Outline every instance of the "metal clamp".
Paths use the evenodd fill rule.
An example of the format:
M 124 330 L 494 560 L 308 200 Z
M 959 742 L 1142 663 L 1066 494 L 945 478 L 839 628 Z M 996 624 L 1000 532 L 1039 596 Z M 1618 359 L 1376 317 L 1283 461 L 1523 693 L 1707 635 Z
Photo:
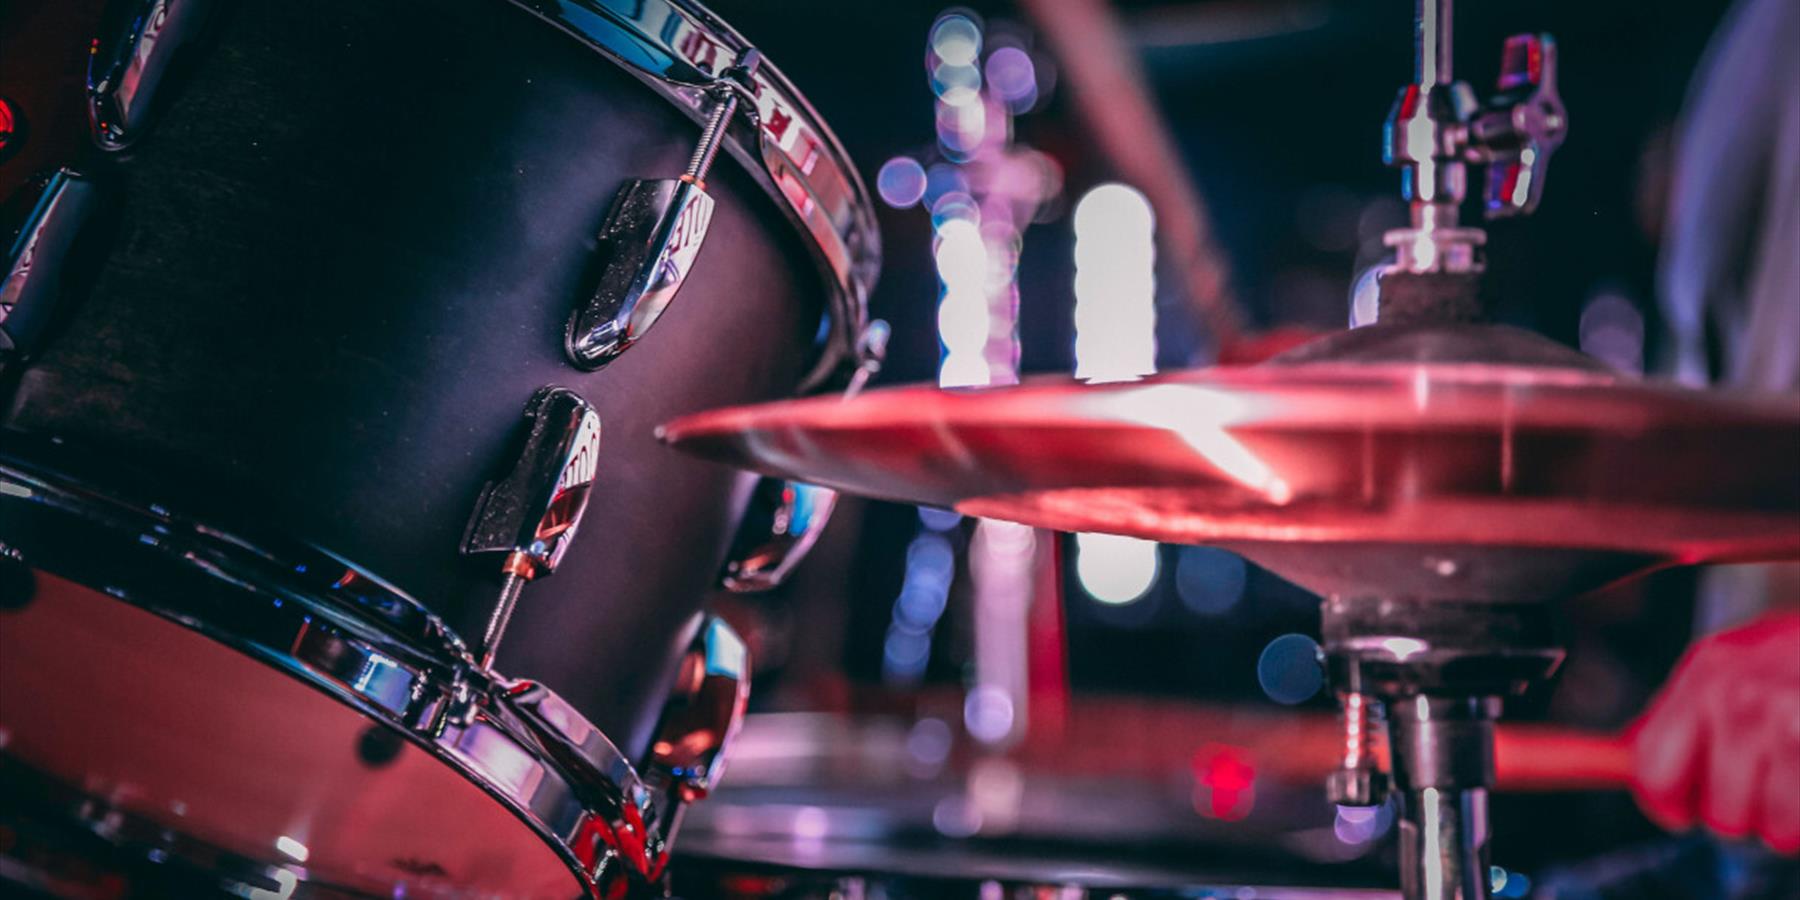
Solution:
M 1345 722 L 1345 753 L 1326 783 L 1333 801 L 1351 805 L 1378 804 L 1389 791 L 1398 795 L 1401 815 L 1399 845 L 1402 896 L 1409 899 L 1477 900 L 1488 896 L 1486 793 L 1493 783 L 1493 727 L 1503 697 L 1517 696 L 1552 677 L 1564 658 L 1553 606 L 1547 603 L 1336 595 L 1321 605 L 1321 632 L 1330 679 L 1337 688 Z M 1382 711 L 1387 733 L 1388 764 L 1385 777 L 1373 757 L 1375 705 Z
M 505 476 L 484 486 L 466 530 L 462 548 L 463 555 L 503 554 L 500 596 L 474 654 L 483 669 L 491 669 L 497 648 L 525 583 L 553 573 L 574 537 L 586 508 L 596 474 L 602 422 L 594 408 L 577 393 L 557 386 L 540 389 L 525 408 L 529 429 L 523 448 Z
M 1567 113 L 1558 94 L 1556 80 L 1556 44 L 1548 34 L 1520 34 L 1506 39 L 1497 94 L 1470 124 L 1469 159 L 1487 165 L 1486 212 L 1488 219 L 1526 214 L 1534 211 L 1542 197 L 1544 176 L 1551 153 L 1560 146 L 1567 132 Z
M 648 757 L 640 767 L 646 785 L 661 804 L 655 819 L 664 842 L 672 841 L 685 806 L 708 795 L 722 776 L 725 754 L 742 721 L 749 693 L 751 672 L 748 651 L 740 636 L 722 619 L 708 614 L 680 664 L 673 689 L 661 713 Z
M 90 62 L 88 76 L 89 121 L 94 142 L 104 150 L 117 151 L 130 147 L 148 128 L 159 90 L 172 69 L 172 63 L 197 36 L 208 13 L 210 0 L 136 0 L 137 9 L 117 38 L 97 41 Z
M 814 485 L 765 476 L 753 488 L 746 513 L 735 535 L 720 575 L 721 586 L 735 593 L 751 593 L 769 590 L 781 584 L 811 549 L 827 525 L 837 502 L 838 492 Z M 879 370 L 885 355 L 890 329 L 886 322 L 875 319 L 864 331 L 858 343 L 857 363 L 841 395 L 845 401 L 857 395 Z
M 97 184 L 66 168 L 30 183 L 9 201 L 7 209 L 10 227 L 0 234 L 0 240 L 7 240 L 4 259 L 0 261 L 0 366 L 30 354 L 49 325 L 68 267 L 64 264 L 98 204 L 100 192 Z
M 1467 165 L 1487 165 L 1486 206 L 1488 219 L 1532 212 L 1542 196 L 1542 184 L 1549 157 L 1567 132 L 1567 116 L 1556 91 L 1554 42 L 1546 35 L 1521 35 L 1508 38 L 1498 95 L 1486 104 L 1478 103 L 1470 86 L 1453 77 L 1452 0 L 1417 0 L 1415 82 L 1402 89 L 1384 125 L 1384 160 L 1403 171 L 1402 193 L 1411 206 L 1411 227 L 1389 231 L 1384 241 L 1396 251 L 1393 271 L 1408 274 L 1477 274 L 1484 268 L 1480 251 L 1486 233 L 1459 224 L 1461 204 L 1467 194 Z
M 754 48 L 744 50 L 709 91 L 714 101 L 684 175 L 674 179 L 634 179 L 620 189 L 599 235 L 600 270 L 592 295 L 572 314 L 565 332 L 565 350 L 571 363 L 584 370 L 597 370 L 622 354 L 651 327 L 673 299 L 690 272 L 709 228 L 715 202 L 705 190 L 705 181 L 731 121 L 762 59 Z

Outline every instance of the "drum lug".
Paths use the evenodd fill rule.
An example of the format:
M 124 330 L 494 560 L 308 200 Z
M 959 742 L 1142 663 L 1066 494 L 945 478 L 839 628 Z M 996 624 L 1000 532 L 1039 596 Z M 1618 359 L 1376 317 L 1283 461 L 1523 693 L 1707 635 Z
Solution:
M 49 323 L 67 268 L 64 263 L 97 204 L 98 185 L 69 169 L 61 169 L 25 188 L 8 203 L 8 211 L 20 214 L 16 225 L 9 230 L 4 267 L 0 272 L 0 365 L 29 354 Z
M 640 339 L 666 308 L 689 274 L 710 223 L 715 201 L 696 183 L 677 179 L 633 180 L 620 190 L 600 234 L 598 253 L 603 265 L 592 297 L 571 317 L 564 337 L 568 359 L 582 370 L 595 370 L 607 364 Z
M 89 65 L 88 82 L 89 119 L 94 142 L 103 149 L 113 151 L 126 149 L 146 131 L 158 90 L 171 71 L 171 63 L 196 34 L 205 15 L 207 0 L 138 0 L 139 12 L 124 24 L 124 32 L 112 41 L 97 40 Z
M 742 638 L 721 618 L 710 614 L 704 617 L 698 633 L 680 663 L 674 685 L 662 711 L 648 757 L 641 767 L 644 782 L 660 806 L 657 817 L 665 843 L 672 840 L 685 806 L 704 797 L 716 786 L 722 774 L 726 752 L 742 721 L 750 687 L 750 659 Z
M 597 467 L 601 428 L 599 414 L 577 393 L 557 386 L 539 389 L 525 409 L 528 431 L 521 451 L 505 475 L 485 485 L 468 524 L 461 549 L 464 555 L 502 554 L 500 595 L 474 656 L 484 670 L 491 669 L 494 656 L 523 586 L 533 579 L 553 573 L 576 534 L 588 502 Z
M 781 584 L 811 549 L 831 519 L 838 493 L 823 487 L 767 476 L 759 478 L 750 496 L 749 507 L 737 531 L 720 575 L 721 586 L 737 594 L 767 591 Z M 855 397 L 881 367 L 890 330 L 886 322 L 876 319 L 865 329 L 858 343 L 857 364 L 842 394 L 845 400 Z
M 642 337 L 668 306 L 691 271 L 711 223 L 714 201 L 705 189 L 705 180 L 751 76 L 760 63 L 760 53 L 747 48 L 719 80 L 710 112 L 686 172 L 677 179 L 630 180 L 616 195 L 598 239 L 599 270 L 591 297 L 572 314 L 565 332 L 565 351 L 572 365 L 589 371 L 604 367 Z

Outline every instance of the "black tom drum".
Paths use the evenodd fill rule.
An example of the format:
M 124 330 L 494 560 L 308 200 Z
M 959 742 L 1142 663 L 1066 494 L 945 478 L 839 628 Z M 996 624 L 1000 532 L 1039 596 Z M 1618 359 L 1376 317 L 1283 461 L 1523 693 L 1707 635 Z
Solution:
M 474 642 L 494 609 L 502 560 L 460 553 L 477 497 L 514 462 L 526 403 L 547 384 L 572 389 L 597 410 L 603 434 L 586 518 L 559 571 L 525 589 L 496 666 L 553 685 L 632 755 L 641 753 L 659 701 L 750 492 L 742 477 L 658 447 L 653 427 L 683 412 L 822 389 L 851 371 L 879 249 L 866 192 L 835 138 L 790 84 L 766 61 L 722 90 L 748 43 L 697 4 L 659 0 L 480 0 L 310 3 L 129 0 L 80 30 L 63 14 L 26 39 L 82 56 L 102 36 L 85 91 L 60 90 L 67 78 L 3 86 L 39 122 L 81 121 L 92 134 L 41 171 L 18 174 L 13 228 L 37 244 L 10 276 L 4 424 L 9 450 L 128 496 L 179 504 L 186 514 L 293 534 L 379 574 Z M 703 177 L 710 222 L 702 241 L 639 268 L 687 262 L 677 297 L 646 297 L 624 351 L 598 372 L 570 360 L 570 320 L 654 235 L 633 234 L 625 188 L 637 179 L 674 181 L 688 169 L 705 124 L 726 97 L 737 107 L 724 121 L 719 164 Z
M 659 445 L 655 425 L 691 410 L 860 386 L 879 351 L 864 308 L 880 255 L 868 194 L 836 139 L 783 75 L 712 14 L 688 0 L 319 0 L 85 0 L 5 8 L 0 93 L 11 125 L 0 153 L 0 594 L 1 831 L 18 810 L 78 809 L 83 841 L 141 829 L 164 856 L 177 835 L 206 859 L 247 858 L 256 891 L 319 880 L 335 891 L 512 896 L 600 893 L 658 878 L 686 780 L 712 776 L 651 746 L 657 723 L 731 722 L 742 707 L 742 644 L 698 608 L 719 584 L 764 584 L 803 551 L 819 515 L 743 515 L 754 497 L 801 497 L 813 513 L 830 507 L 816 490 L 777 492 Z M 491 666 L 486 650 L 518 600 Z M 729 552 L 747 547 L 761 555 L 734 568 Z M 694 745 L 716 750 L 729 726 Z

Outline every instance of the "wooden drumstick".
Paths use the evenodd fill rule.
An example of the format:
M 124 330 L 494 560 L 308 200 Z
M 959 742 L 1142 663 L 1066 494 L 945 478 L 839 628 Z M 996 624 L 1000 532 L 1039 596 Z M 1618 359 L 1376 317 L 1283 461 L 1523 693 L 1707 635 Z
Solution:
M 1495 762 L 1497 787 L 1502 790 L 1521 791 L 1562 791 L 1629 790 L 1633 781 L 1633 752 L 1629 739 L 1623 735 L 1547 725 L 1502 724 L 1496 728 Z
M 1209 753 L 1228 751 L 1252 763 L 1260 776 L 1296 784 L 1320 780 L 1336 765 L 1343 738 L 1341 724 L 1332 716 L 1149 700 L 1141 697 L 1076 697 L 1057 738 L 1023 743 L 1013 753 L 1047 769 L 1097 775 L 1153 771 L 1203 765 Z M 1628 790 L 1632 781 L 1632 749 L 1625 735 L 1558 725 L 1501 723 L 1496 726 L 1496 789 L 1507 791 L 1577 791 Z M 1377 756 L 1385 757 L 1384 741 L 1378 741 Z

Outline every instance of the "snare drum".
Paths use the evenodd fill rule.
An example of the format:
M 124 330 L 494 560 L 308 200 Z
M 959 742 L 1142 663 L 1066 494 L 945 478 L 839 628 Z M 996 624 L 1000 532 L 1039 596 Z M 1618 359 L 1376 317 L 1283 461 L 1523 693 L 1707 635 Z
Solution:
M 644 765 L 677 675 L 729 680 L 736 668 L 728 632 L 694 623 L 731 547 L 804 549 L 805 540 L 733 535 L 754 492 L 744 478 L 661 448 L 653 426 L 683 412 L 855 384 L 871 364 L 864 303 L 879 260 L 872 205 L 840 145 L 792 85 L 713 15 L 686 0 L 451 0 L 444 2 L 121 0 L 79 29 L 66 14 L 28 39 L 91 59 L 84 92 L 57 76 L 0 85 L 28 129 L 13 134 L 5 171 L 8 254 L 0 295 L 1 547 L 18 609 L 0 612 L 0 759 L 110 817 L 345 889 L 536 896 L 598 890 L 613 869 L 652 878 L 671 816 Z M 562 868 L 551 878 L 485 824 L 496 815 Z M 537 500 L 543 515 L 513 548 L 484 539 Z M 519 601 L 491 668 L 470 647 L 507 620 L 506 591 Z M 544 452 L 549 386 L 575 429 Z M 370 733 L 400 749 L 372 769 L 359 747 Z M 421 843 L 350 849 L 375 834 L 415 834 Z M 529 454 L 569 451 L 544 479 Z M 310 848 L 307 861 L 279 849 L 281 836 Z M 748 516 L 789 529 L 793 516 Z

